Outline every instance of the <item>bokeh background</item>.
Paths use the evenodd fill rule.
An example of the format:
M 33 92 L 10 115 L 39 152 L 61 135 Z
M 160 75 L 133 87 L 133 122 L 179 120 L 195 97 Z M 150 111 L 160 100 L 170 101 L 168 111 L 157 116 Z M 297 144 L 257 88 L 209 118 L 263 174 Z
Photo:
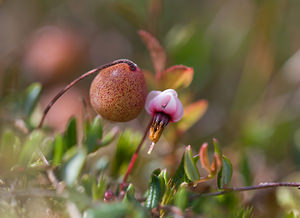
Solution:
M 270 181 L 300 181 L 300 175 L 300 2 L 296 0 L 218 0 L 210 1 L 146 0 L 85 1 L 65 0 L 29 0 L 25 1 L 9 0 L 0 0 L 0 102 L 2 106 L 9 99 L 23 91 L 30 83 L 38 81 L 44 86 L 39 106 L 43 108 L 58 90 L 79 75 L 102 64 L 121 58 L 127 58 L 132 60 L 145 70 L 153 71 L 150 55 L 136 31 L 142 29 L 152 33 L 160 42 L 165 49 L 168 57 L 168 65 L 181 64 L 194 68 L 194 78 L 187 90 L 192 100 L 206 99 L 209 104 L 207 111 L 203 117 L 181 137 L 176 149 L 191 144 L 196 152 L 204 141 L 210 142 L 214 136 L 220 141 L 223 151 L 233 163 L 234 171 L 232 185 L 237 186 L 247 185 Z M 261 217 L 282 216 L 292 209 L 298 209 L 300 196 L 297 190 L 280 189 L 280 191 L 268 190 L 243 194 L 239 198 L 244 205 L 253 205 L 255 215 Z M 67 120 L 74 114 L 80 120 L 84 112 L 83 101 L 87 98 L 91 79 L 89 78 L 70 90 L 57 104 L 49 114 L 47 124 L 59 132 L 64 130 Z M 10 113 L 0 105 L 0 123 L 2 131 L 10 120 L 19 115 Z M 139 133 L 146 116 L 144 111 L 140 118 L 127 124 L 118 124 L 121 129 L 129 126 Z M 214 210 L 214 207 L 230 212 L 230 207 L 223 208 L 219 204 L 220 199 L 206 204 L 204 211 Z M 164 162 L 165 155 L 159 154 L 159 159 L 149 163 L 159 167 L 171 166 Z M 146 182 L 139 185 L 142 190 Z

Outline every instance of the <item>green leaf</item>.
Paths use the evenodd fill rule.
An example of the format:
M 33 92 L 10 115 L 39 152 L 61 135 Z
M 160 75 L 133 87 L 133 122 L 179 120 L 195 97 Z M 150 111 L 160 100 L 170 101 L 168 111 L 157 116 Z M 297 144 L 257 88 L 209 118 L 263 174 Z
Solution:
M 166 169 L 163 170 L 162 169 L 158 175 L 159 181 L 160 179 L 161 192 L 160 196 L 161 198 L 164 194 L 167 188 L 167 182 L 168 184 L 167 175 Z
M 53 145 L 54 149 L 53 147 L 53 165 L 56 166 L 60 165 L 62 160 L 63 155 L 65 151 L 65 147 L 63 137 L 61 134 L 57 134 L 55 137 L 55 139 Z
M 161 181 L 159 177 L 158 178 L 157 170 L 152 173 L 151 178 L 149 183 L 149 187 L 147 191 L 148 194 L 145 203 L 145 207 L 149 208 L 147 209 L 152 209 L 158 206 L 158 204 L 161 198 L 162 192 L 161 185 Z
M 96 183 L 96 179 L 95 176 L 91 175 L 88 175 L 86 174 L 82 176 L 81 179 L 81 183 L 84 188 L 85 192 L 88 196 L 92 196 L 92 187 L 94 180 Z
M 80 149 L 64 164 L 62 172 L 62 176 L 63 180 L 65 180 L 67 185 L 70 186 L 72 186 L 75 182 L 78 177 L 85 162 L 87 154 L 87 151 L 84 149 Z
M 185 151 L 184 158 L 184 169 L 187 176 L 191 181 L 196 181 L 200 179 L 200 175 L 196 165 L 193 158 L 191 150 L 191 146 L 187 146 Z
M 188 193 L 186 189 L 187 188 L 180 188 L 177 192 L 174 199 L 174 205 L 178 207 L 183 211 L 186 207 L 188 202 Z
M 222 167 L 219 173 L 218 174 L 217 182 L 218 184 L 218 188 L 221 189 L 222 189 L 228 185 L 230 185 L 229 184 L 231 180 L 233 171 L 232 169 L 232 165 L 230 161 L 227 157 L 223 155 L 222 158 Z
M 113 176 L 117 176 L 122 174 L 126 172 L 128 165 L 129 162 L 139 143 L 141 139 L 141 135 L 128 129 L 127 129 L 120 135 L 117 143 L 117 147 L 114 158 L 113 157 L 112 168 L 112 174 Z
M 122 202 L 125 203 L 135 203 L 133 204 L 137 203 L 139 204 L 137 200 L 135 199 L 134 194 L 135 193 L 134 186 L 130 183 L 127 189 Z
M 98 146 L 101 147 L 103 147 L 109 144 L 117 137 L 119 132 L 119 128 L 117 127 L 115 127 L 105 135 L 102 139 Z
M 184 169 L 184 155 L 183 155 L 179 166 L 178 167 L 175 173 L 171 179 L 172 186 L 175 186 L 177 188 L 182 184 L 180 183 L 186 182 L 190 182 L 190 181 L 187 176 Z
M 65 144 L 67 148 L 65 149 L 68 149 L 77 144 L 77 136 L 76 121 L 75 117 L 72 117 L 69 121 L 65 132 L 64 135 Z
M 23 165 L 28 165 L 32 159 L 33 155 L 41 144 L 43 139 L 43 135 L 41 131 L 39 130 L 34 130 L 29 136 L 26 141 L 21 151 L 19 158 L 19 163 Z
M 150 217 L 150 213 L 149 212 L 146 208 L 142 206 L 140 202 L 135 198 L 134 193 L 135 193 L 134 186 L 131 184 L 129 184 L 122 202 L 124 204 L 128 207 L 126 208 L 133 208 L 131 213 L 127 216 L 129 217 L 140 218 L 145 218 Z
M 26 116 L 26 117 L 30 116 L 34 109 L 37 103 L 41 93 L 42 88 L 41 84 L 37 83 L 32 83 L 26 90 L 26 97 L 24 105 L 24 112 Z
M 168 170 L 165 169 L 161 170 L 160 174 L 159 175 L 159 176 L 162 180 L 164 183 L 164 185 L 167 185 L 168 181 L 167 176 L 167 171 Z
M 253 207 L 247 207 L 245 208 L 241 207 L 240 209 L 240 206 L 237 210 L 237 211 L 234 212 L 232 216 L 234 218 L 252 218 L 253 216 Z
M 98 147 L 97 145 L 99 140 L 102 138 L 102 119 L 99 117 L 101 116 L 96 116 L 94 120 L 93 121 L 92 125 L 88 128 L 87 128 L 85 141 L 84 144 L 87 145 L 88 151 L 88 153 L 94 152 Z
M 5 130 L 2 135 L 1 137 L 0 148 L 0 155 L 1 165 L 1 169 L 8 169 L 12 167 L 17 161 L 18 163 L 18 156 L 20 152 L 21 148 L 21 143 L 19 137 L 14 134 L 11 130 Z
M 214 150 L 218 155 L 222 156 L 221 150 L 220 149 L 219 141 L 215 138 L 213 138 Z
M 83 215 L 83 218 L 100 218 L 98 217 L 112 218 L 125 217 L 125 215 L 129 212 L 126 204 L 122 204 L 122 203 L 117 202 L 115 203 L 107 204 L 103 204 L 97 207 L 86 210 Z
M 50 158 L 53 150 L 53 147 L 54 141 L 53 137 L 47 136 L 49 137 L 45 137 L 42 142 L 40 148 L 41 152 L 47 157 L 48 160 L 49 158 L 49 156 Z
M 19 137 L 14 134 L 13 131 L 9 130 L 5 130 L 3 134 L 2 133 L 1 141 L 1 145 L 0 150 L 2 154 L 11 155 L 13 155 L 14 152 L 18 152 L 20 148 L 20 141 Z
M 102 200 L 103 200 L 105 192 L 107 188 L 107 186 L 105 178 L 102 175 L 98 182 L 96 178 L 93 174 L 88 175 L 87 174 L 83 175 L 81 179 L 81 183 L 85 190 L 85 193 L 95 201 Z
M 93 181 L 92 186 L 92 194 L 93 200 L 103 200 L 105 192 L 107 188 L 107 184 L 105 179 L 102 176 L 99 182 L 96 182 L 96 180 Z

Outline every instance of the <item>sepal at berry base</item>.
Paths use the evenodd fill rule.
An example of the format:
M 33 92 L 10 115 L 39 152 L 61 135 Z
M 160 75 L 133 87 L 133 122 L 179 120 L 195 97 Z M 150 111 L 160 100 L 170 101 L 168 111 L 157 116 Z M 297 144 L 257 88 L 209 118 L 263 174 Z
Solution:
M 147 113 L 153 116 L 153 120 L 150 129 L 150 133 L 149 137 L 152 142 L 148 154 L 150 154 L 155 144 L 159 139 L 165 127 L 170 122 L 177 122 L 182 118 L 184 113 L 184 109 L 182 104 L 178 98 L 177 92 L 172 89 L 168 89 L 162 92 L 160 91 L 151 91 L 148 95 L 146 99 L 145 109 Z

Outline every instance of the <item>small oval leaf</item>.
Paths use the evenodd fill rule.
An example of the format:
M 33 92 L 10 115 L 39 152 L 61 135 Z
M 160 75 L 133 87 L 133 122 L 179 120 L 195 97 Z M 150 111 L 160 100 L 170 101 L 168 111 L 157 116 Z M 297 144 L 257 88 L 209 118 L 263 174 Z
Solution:
M 174 199 L 174 205 L 178 207 L 183 211 L 186 207 L 188 202 L 188 194 L 187 189 L 183 187 L 184 188 L 180 188 L 177 192 Z
M 208 106 L 208 102 L 205 100 L 200 100 L 198 101 L 193 103 L 185 107 L 184 108 L 184 114 L 182 118 L 178 123 L 177 125 L 179 133 L 183 133 L 186 131 L 193 125 L 203 116 L 206 111 Z
M 233 171 L 232 169 L 232 165 L 230 161 L 227 157 L 223 155 L 222 158 L 222 167 L 219 173 L 218 174 L 218 180 L 217 178 L 218 188 L 221 189 L 222 189 L 228 185 L 230 185 L 229 184 L 231 180 Z
M 188 67 L 183 65 L 174 65 L 164 71 L 155 78 L 159 81 L 159 86 L 163 89 L 176 89 L 181 88 L 188 87 L 192 81 L 194 72 L 193 68 Z
M 154 67 L 157 76 L 158 75 L 165 69 L 165 67 L 167 58 L 163 47 L 162 47 L 157 39 L 149 33 L 143 30 L 139 30 L 138 33 L 141 38 L 147 47 L 150 53 Z
M 92 125 L 90 126 L 86 132 L 86 136 L 84 144 L 86 145 L 88 149 L 88 153 L 94 152 L 98 147 L 97 145 L 99 140 L 102 138 L 102 119 L 99 117 L 101 116 L 96 116 L 94 120 L 93 121 Z
M 147 198 L 145 202 L 145 207 L 150 208 L 148 209 L 152 209 L 156 207 L 157 207 L 160 200 L 161 194 L 161 181 L 158 176 L 154 173 L 152 173 L 151 179 L 149 185 Z
M 72 147 L 77 144 L 77 126 L 75 117 L 72 117 L 69 121 L 65 132 L 64 134 L 65 144 L 67 148 L 68 149 Z
M 29 136 L 24 145 L 22 148 L 19 158 L 19 163 L 24 164 L 22 165 L 27 165 L 29 164 L 38 148 L 41 144 L 44 136 L 42 132 L 39 130 L 34 130 Z
M 56 166 L 60 165 L 61 163 L 62 158 L 65 151 L 65 147 L 63 137 L 61 134 L 57 134 L 55 137 L 53 145 L 54 149 L 53 147 L 53 165 Z
M 26 90 L 26 96 L 24 108 L 24 112 L 27 117 L 30 116 L 34 109 L 37 103 L 41 93 L 42 88 L 41 84 L 37 83 L 32 83 Z
M 87 152 L 85 149 L 81 149 L 79 150 L 64 164 L 62 174 L 63 172 L 62 178 L 67 182 L 65 183 L 69 186 L 73 185 L 78 177 L 85 162 L 86 156 L 87 156 Z
M 206 169 L 206 171 L 210 173 L 211 172 L 210 163 L 208 157 L 208 153 L 207 151 L 208 147 L 208 143 L 203 143 L 200 149 L 199 154 L 200 160 L 202 167 L 202 168 Z
M 100 206 L 86 210 L 83 215 L 83 218 L 97 218 L 101 217 L 110 218 L 118 218 L 125 217 L 125 216 L 128 212 L 128 208 L 126 204 L 121 204 L 123 203 L 115 202 L 117 203 L 107 204 L 103 204 Z
M 190 145 L 186 148 L 184 156 L 184 169 L 187 176 L 191 181 L 196 181 L 200 179 L 200 174 L 194 161 L 191 150 L 191 146 Z

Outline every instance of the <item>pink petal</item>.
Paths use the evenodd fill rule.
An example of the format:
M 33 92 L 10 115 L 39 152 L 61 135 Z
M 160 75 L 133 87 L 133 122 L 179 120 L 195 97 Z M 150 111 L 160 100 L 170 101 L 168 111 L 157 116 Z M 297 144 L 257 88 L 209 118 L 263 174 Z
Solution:
M 153 111 L 152 113 L 151 110 L 150 105 L 152 100 L 161 93 L 163 92 L 160 91 L 151 91 L 147 96 L 145 105 L 145 109 L 149 115 L 150 114 L 153 115 Z
M 183 116 L 184 112 L 184 108 L 182 104 L 179 99 L 176 99 L 177 103 L 177 108 L 176 112 L 173 117 L 172 122 L 176 122 L 180 120 L 181 120 L 181 119 Z
M 162 92 L 158 91 L 151 91 L 147 97 L 145 107 L 146 111 L 150 114 L 153 115 L 157 112 L 162 112 L 170 116 L 170 122 L 176 122 L 180 120 L 182 118 L 183 114 L 183 107 L 180 101 L 177 96 L 177 92 L 172 89 L 168 89 Z

